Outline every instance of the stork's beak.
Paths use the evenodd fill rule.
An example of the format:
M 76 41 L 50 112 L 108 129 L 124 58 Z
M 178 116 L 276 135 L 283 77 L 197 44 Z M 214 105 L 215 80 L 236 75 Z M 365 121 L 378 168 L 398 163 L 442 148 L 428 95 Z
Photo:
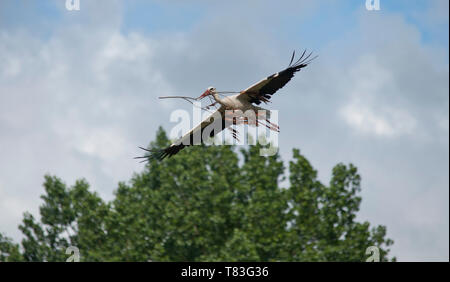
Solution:
M 211 94 L 212 93 L 208 90 L 206 90 L 201 96 L 196 99 L 201 99 Z

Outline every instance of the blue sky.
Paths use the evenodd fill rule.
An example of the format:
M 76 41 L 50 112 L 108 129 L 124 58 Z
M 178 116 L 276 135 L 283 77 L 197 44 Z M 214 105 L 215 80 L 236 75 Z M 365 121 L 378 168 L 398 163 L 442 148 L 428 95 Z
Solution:
M 136 147 L 152 140 L 157 127 L 161 124 L 168 130 L 175 125 L 169 122 L 170 113 L 179 108 L 190 110 L 184 102 L 159 103 L 157 96 L 179 93 L 196 96 L 212 84 L 219 89 L 240 90 L 288 64 L 292 50 L 307 48 L 320 55 L 318 60 L 286 86 L 270 106 L 280 112 L 280 154 L 287 161 L 293 147 L 299 148 L 318 170 L 320 179 L 327 183 L 332 168 L 337 162 L 354 163 L 362 174 L 362 201 L 359 219 L 387 226 L 388 236 L 395 241 L 391 254 L 404 261 L 449 260 L 448 154 L 449 101 L 448 59 L 448 1 L 393 1 L 381 0 L 381 11 L 366 11 L 364 0 L 335 1 L 189 1 L 97 0 L 81 0 L 81 11 L 66 11 L 64 0 L 2 0 L 0 5 L 0 156 L 0 229 L 18 241 L 21 235 L 17 228 L 24 211 L 38 212 L 41 184 L 45 173 L 57 174 L 70 184 L 84 176 L 105 199 L 111 199 L 118 182 L 128 180 L 134 172 L 143 168 L 131 159 L 139 153 Z
M 365 6 L 365 0 L 350 0 L 346 1 L 319 1 L 308 8 L 308 14 L 297 17 L 294 12 L 277 15 L 273 20 L 270 9 L 259 14 L 257 9 L 251 18 L 256 20 L 255 24 L 264 25 L 271 32 L 275 32 L 282 41 L 292 41 L 294 35 L 306 35 L 315 45 L 319 46 L 352 30 L 357 24 L 358 15 Z M 223 7 L 237 4 L 246 5 L 234 0 L 226 4 L 222 4 L 218 2 L 196 1 L 189 3 L 181 1 L 154 1 L 132 0 L 120 4 L 122 18 L 121 31 L 125 33 L 132 31 L 137 31 L 150 34 L 157 33 L 187 31 L 218 14 L 225 13 L 231 22 L 235 20 Z M 44 35 L 50 33 L 58 25 L 67 23 L 67 18 L 76 17 L 77 14 L 66 14 L 62 11 L 64 0 L 25 1 L 13 1 L 9 0 L 2 3 L 1 18 L 2 26 L 10 28 L 23 28 Z M 436 1 L 416 1 L 399 0 L 395 1 L 381 1 L 381 13 L 399 14 L 408 22 L 417 27 L 421 34 L 424 43 L 435 43 L 448 47 L 448 24 L 443 20 L 433 24 L 427 18 L 426 11 L 432 9 Z M 248 1 L 247 7 L 262 7 L 268 3 L 263 1 L 260 5 L 255 1 Z M 246 13 L 238 11 L 235 16 L 242 16 Z M 286 6 L 295 6 L 292 2 L 287 1 Z M 275 6 L 279 4 L 273 3 L 269 5 Z

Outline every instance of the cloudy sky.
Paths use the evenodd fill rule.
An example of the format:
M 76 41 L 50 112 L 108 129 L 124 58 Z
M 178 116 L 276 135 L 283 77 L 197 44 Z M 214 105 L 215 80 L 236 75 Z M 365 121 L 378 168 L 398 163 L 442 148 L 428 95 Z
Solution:
M 210 84 L 222 90 L 240 90 L 287 65 L 293 50 L 310 49 L 321 56 L 272 98 L 271 108 L 279 110 L 280 137 L 280 151 L 284 160 L 290 160 L 292 147 L 299 148 L 318 170 L 320 179 L 327 183 L 332 167 L 339 162 L 356 164 L 362 176 L 362 202 L 359 219 L 387 226 L 388 236 L 395 241 L 391 254 L 403 261 L 425 261 L 449 260 L 449 28 L 448 1 L 394 1 L 380 0 L 380 11 L 366 11 L 365 0 L 343 1 L 191 1 L 171 0 L 142 1 L 80 0 L 80 11 L 66 11 L 65 0 L 1 0 L 0 5 L 0 231 L 19 241 L 21 236 L 18 226 L 26 210 L 38 215 L 44 173 L 56 174 L 69 184 L 84 176 L 106 201 L 112 199 L 118 181 L 125 181 L 144 167 L 132 158 L 142 153 L 137 148 L 153 139 L 158 125 L 171 130 L 170 113 L 177 109 L 192 110 L 187 102 L 159 101 L 157 96 L 179 94 L 198 97 Z

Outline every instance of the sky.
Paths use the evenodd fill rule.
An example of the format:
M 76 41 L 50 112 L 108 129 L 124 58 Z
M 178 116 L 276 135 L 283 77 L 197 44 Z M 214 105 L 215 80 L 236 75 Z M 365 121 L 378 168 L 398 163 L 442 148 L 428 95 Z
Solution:
M 26 210 L 38 216 L 45 173 L 60 177 L 70 186 L 76 179 L 85 178 L 104 200 L 111 200 L 118 181 L 128 181 L 134 173 L 142 171 L 144 165 L 132 158 L 141 154 L 138 147 L 150 143 L 160 125 L 168 131 L 176 125 L 170 122 L 170 114 L 177 109 L 193 110 L 187 102 L 157 100 L 158 96 L 177 95 L 198 96 L 211 84 L 218 89 L 238 91 L 287 66 L 293 50 L 310 49 L 320 56 L 274 96 L 269 108 L 279 110 L 279 142 L 281 158 L 291 160 L 292 148 L 299 148 L 318 171 L 320 180 L 327 183 L 334 165 L 340 162 L 356 164 L 362 178 L 362 201 L 358 220 L 387 226 L 387 236 L 395 241 L 390 253 L 400 261 L 449 261 L 449 2 L 445 0 L 415 1 L 400 0 L 394 1 L 380 0 L 380 10 L 366 10 L 365 0 L 330 1 L 206 1 L 80 0 L 80 10 L 67 11 L 64 0 L 1 0 L 0 9 L 0 231 L 19 242 L 22 237 L 18 227 Z

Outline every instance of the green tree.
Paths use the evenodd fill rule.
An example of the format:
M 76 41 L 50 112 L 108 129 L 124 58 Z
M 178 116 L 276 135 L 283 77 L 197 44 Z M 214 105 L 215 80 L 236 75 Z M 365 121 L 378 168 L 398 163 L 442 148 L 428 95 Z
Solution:
M 263 157 L 259 154 L 261 146 L 257 145 L 242 149 L 238 154 L 233 146 L 195 146 L 187 148 L 174 157 L 158 162 L 152 159 L 142 172 L 134 174 L 130 181 L 119 183 L 113 200 L 107 204 L 95 193 L 90 191 L 86 180 L 79 180 L 69 189 L 58 177 L 46 176 L 44 184 L 45 192 L 38 222 L 31 214 L 25 214 L 20 228 L 24 235 L 21 248 L 6 237 L 0 236 L 0 260 L 53 261 L 64 261 L 69 256 L 64 253 L 68 246 L 78 246 L 83 261 L 365 261 L 367 246 L 377 246 L 380 250 L 380 260 L 389 260 L 389 246 L 394 242 L 386 237 L 386 228 L 382 226 L 371 227 L 368 222 L 359 222 L 355 220 L 361 201 L 359 196 L 361 179 L 354 165 L 337 164 L 333 169 L 330 184 L 324 185 L 317 178 L 317 172 L 299 150 L 293 149 L 293 158 L 289 163 L 289 179 L 285 178 L 285 167 L 279 156 Z M 149 148 L 161 148 L 168 145 L 169 141 L 164 131 L 160 128 L 155 141 L 150 144 Z M 282 188 L 280 183 L 286 184 L 288 188 Z
M 21 253 L 20 254 L 19 245 L 14 243 L 13 243 L 12 239 L 11 239 L 0 233 L 0 262 L 17 261 L 23 261 L 23 257 Z
M 73 187 L 69 188 L 58 178 L 46 175 L 44 184 L 45 194 L 41 197 L 44 202 L 40 207 L 40 212 L 41 218 L 39 223 L 31 214 L 25 213 L 23 221 L 19 228 L 24 235 L 24 239 L 22 240 L 23 256 L 26 261 L 65 261 L 68 256 L 64 253 L 69 246 L 76 246 L 80 249 L 93 249 L 103 244 L 106 237 L 104 227 L 105 217 L 109 211 L 109 207 L 99 198 L 97 194 L 89 191 L 89 186 L 85 180 L 78 180 Z M 87 252 L 85 259 L 94 261 L 99 259 L 97 252 Z

